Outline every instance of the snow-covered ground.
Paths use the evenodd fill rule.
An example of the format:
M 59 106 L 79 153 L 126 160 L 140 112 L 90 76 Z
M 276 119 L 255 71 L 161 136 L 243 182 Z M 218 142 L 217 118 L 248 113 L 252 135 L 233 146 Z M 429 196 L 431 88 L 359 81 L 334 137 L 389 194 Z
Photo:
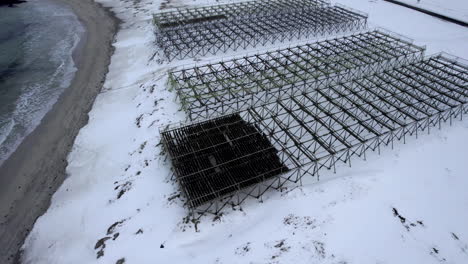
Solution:
M 169 180 L 170 169 L 159 144 L 159 129 L 170 123 L 184 120 L 173 93 L 165 89 L 166 71 L 174 65 L 160 64 L 151 59 L 154 53 L 151 14 L 159 8 L 161 2 L 150 0 L 98 0 L 106 6 L 111 7 L 124 22 L 115 42 L 116 51 L 111 63 L 104 90 L 98 97 L 90 114 L 89 124 L 81 130 L 69 159 L 68 177 L 54 196 L 50 209 L 39 219 L 24 245 L 24 263 L 307 263 L 468 263 L 468 163 L 468 120 L 454 121 L 453 126 L 445 124 L 441 130 L 433 129 L 430 135 L 421 135 L 396 145 L 395 149 L 385 149 L 381 155 L 370 153 L 366 161 L 354 159 L 352 168 L 341 166 L 336 174 L 325 172 L 318 183 L 312 178 L 306 179 L 300 187 L 292 185 L 283 192 L 269 191 L 262 202 L 251 198 L 241 209 L 229 210 L 220 218 L 204 217 L 196 228 L 185 221 L 186 211 L 174 183 Z M 417 44 L 427 45 L 429 54 L 441 51 L 468 58 L 468 32 L 466 28 L 382 1 L 342 0 L 341 3 L 369 13 L 372 26 L 381 26 L 415 39 Z M 189 5 L 197 2 L 171 1 L 170 5 Z
M 412 5 L 416 7 L 422 8 L 440 14 L 460 20 L 468 23 L 468 2 L 465 0 L 397 0 L 397 1 Z

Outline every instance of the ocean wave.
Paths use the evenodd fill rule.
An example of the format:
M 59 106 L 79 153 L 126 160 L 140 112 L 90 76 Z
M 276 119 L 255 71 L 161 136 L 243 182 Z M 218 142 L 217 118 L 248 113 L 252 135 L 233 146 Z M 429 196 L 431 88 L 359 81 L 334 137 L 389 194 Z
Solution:
M 9 81 L 11 93 L 17 93 L 15 100 L 7 102 L 13 105 L 7 109 L 8 113 L 0 113 L 0 135 L 0 164 L 9 157 L 25 137 L 35 129 L 47 112 L 51 109 L 65 89 L 69 86 L 77 69 L 73 60 L 73 52 L 79 43 L 85 31 L 75 14 L 67 7 L 52 2 L 36 1 L 31 1 L 22 7 L 28 9 L 23 15 L 23 19 L 31 20 L 31 23 L 27 23 L 27 29 L 22 35 L 21 47 L 24 55 L 20 59 L 19 65 L 6 77 Z
M 5 141 L 7 137 L 12 131 L 15 124 L 14 120 L 11 119 L 7 121 L 6 120 L 5 124 L 0 124 L 0 145 L 2 145 L 4 141 Z

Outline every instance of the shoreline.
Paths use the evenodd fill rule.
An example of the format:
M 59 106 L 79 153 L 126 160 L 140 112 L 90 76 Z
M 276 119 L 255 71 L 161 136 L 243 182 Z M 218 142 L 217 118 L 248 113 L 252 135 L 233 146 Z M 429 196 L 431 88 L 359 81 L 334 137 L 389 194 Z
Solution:
M 73 59 L 77 70 L 71 84 L 61 95 L 50 111 L 45 115 L 41 122 L 22 142 L 18 147 L 0 167 L 0 263 L 20 263 L 20 250 L 26 237 L 36 221 L 49 207 L 51 198 L 66 177 L 67 157 L 72 148 L 75 139 L 80 129 L 88 123 L 88 114 L 103 85 L 114 49 L 112 45 L 119 26 L 120 22 L 110 10 L 91 0 L 54 0 L 70 7 L 84 27 L 86 32 L 73 52 Z

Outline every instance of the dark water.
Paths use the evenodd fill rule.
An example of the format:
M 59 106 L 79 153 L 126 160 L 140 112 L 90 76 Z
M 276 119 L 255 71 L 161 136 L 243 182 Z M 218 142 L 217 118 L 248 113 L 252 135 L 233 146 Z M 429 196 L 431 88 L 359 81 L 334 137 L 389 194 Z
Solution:
M 67 6 L 45 0 L 31 0 L 14 8 L 0 7 L 0 164 L 13 152 L 20 143 L 40 122 L 43 117 L 56 101 L 61 93 L 68 87 L 76 69 L 71 56 L 74 48 L 85 31 L 77 18 Z

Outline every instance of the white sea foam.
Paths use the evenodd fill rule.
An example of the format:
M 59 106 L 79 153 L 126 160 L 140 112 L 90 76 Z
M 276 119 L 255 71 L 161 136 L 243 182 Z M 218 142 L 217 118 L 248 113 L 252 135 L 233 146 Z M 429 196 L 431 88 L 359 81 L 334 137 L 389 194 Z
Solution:
M 15 124 L 14 120 L 9 120 L 7 123 L 0 128 L 0 145 L 4 142 L 8 135 L 10 135 L 11 131 L 12 131 Z
M 20 83 L 16 89 L 21 89 L 21 93 L 15 100 L 14 110 L 10 113 L 1 113 L 8 119 L 4 122 L 10 126 L 0 126 L 0 164 L 9 157 L 25 137 L 35 129 L 42 119 L 57 101 L 59 97 L 70 84 L 77 69 L 74 63 L 72 55 L 85 31 L 75 14 L 67 7 L 60 5 L 36 0 L 29 3 L 33 6 L 25 8 L 31 8 L 31 20 L 25 34 L 26 42 L 23 43 L 24 57 L 21 62 L 21 68 L 31 73 L 16 78 L 32 79 Z M 47 25 L 46 20 L 51 21 Z

